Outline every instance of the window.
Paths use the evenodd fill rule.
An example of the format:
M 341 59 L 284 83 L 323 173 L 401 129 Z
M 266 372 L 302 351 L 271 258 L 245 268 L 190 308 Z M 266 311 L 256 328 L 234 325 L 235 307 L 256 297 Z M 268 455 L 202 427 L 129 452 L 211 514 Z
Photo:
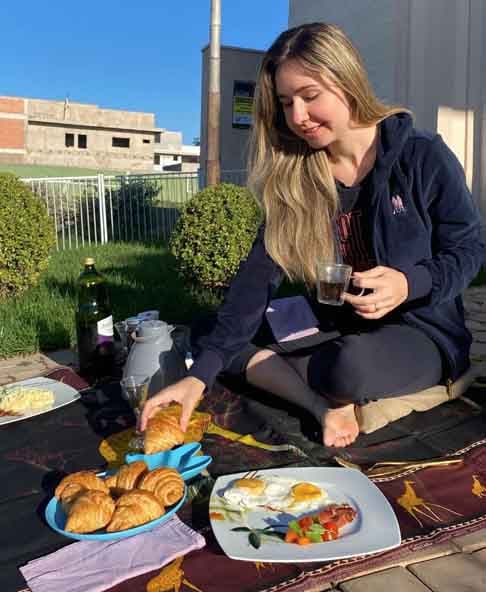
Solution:
M 178 156 L 177 155 L 173 155 L 173 161 L 178 161 Z
M 156 165 L 160 165 L 160 155 L 158 154 L 154 154 L 154 164 Z
M 154 143 L 160 143 L 161 136 L 160 132 L 156 132 L 154 138 Z
M 74 147 L 74 134 L 72 133 L 66 133 L 65 136 L 65 146 L 68 147 Z
M 143 139 L 143 143 L 145 144 L 149 144 L 150 143 L 150 139 Z
M 78 148 L 82 149 L 86 149 L 87 147 L 87 135 L 83 134 L 78 134 Z
M 193 155 L 185 155 L 182 157 L 182 161 L 186 163 L 198 163 L 199 161 L 199 156 Z
M 129 148 L 130 144 L 130 138 L 112 137 L 112 146 L 115 147 L 125 148 Z

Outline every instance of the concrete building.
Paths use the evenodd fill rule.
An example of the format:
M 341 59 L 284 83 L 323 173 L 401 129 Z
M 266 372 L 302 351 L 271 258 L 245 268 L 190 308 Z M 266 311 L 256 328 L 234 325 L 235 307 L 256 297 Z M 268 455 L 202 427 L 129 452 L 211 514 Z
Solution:
M 182 142 L 182 134 L 155 127 L 155 114 L 102 108 L 95 105 L 72 102 L 0 96 L 0 163 L 78 167 L 127 172 L 148 172 L 170 170 L 198 170 L 197 155 L 190 146 L 187 154 Z
M 200 147 L 193 145 L 186 145 L 182 144 L 182 133 L 165 131 L 161 137 L 159 142 L 154 142 L 154 171 L 167 172 L 196 172 L 199 168 L 199 161 Z
M 486 214 L 486 0 L 289 0 L 289 28 L 307 22 L 324 21 L 336 24 L 343 28 L 363 55 L 371 81 L 378 96 L 387 102 L 407 106 L 413 110 L 417 127 L 439 132 L 454 151 L 464 167 L 469 185 L 480 206 L 483 216 Z M 262 55 L 262 51 L 223 47 L 221 51 L 221 154 L 222 170 L 246 168 L 245 150 L 249 129 L 235 129 L 231 116 L 234 106 L 234 87 L 238 80 L 255 82 Z M 206 157 L 205 128 L 208 48 L 203 49 L 203 94 L 201 140 L 201 162 L 204 169 Z

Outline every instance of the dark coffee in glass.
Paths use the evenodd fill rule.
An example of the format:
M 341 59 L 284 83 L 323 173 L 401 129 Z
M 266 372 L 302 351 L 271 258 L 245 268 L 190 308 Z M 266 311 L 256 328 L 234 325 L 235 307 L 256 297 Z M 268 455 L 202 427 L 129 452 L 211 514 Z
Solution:
M 317 275 L 318 279 L 317 286 L 317 298 L 320 303 L 336 306 L 343 305 L 344 300 L 343 296 L 348 287 L 349 282 L 351 275 L 352 269 L 349 265 L 322 262 L 317 264 Z
M 328 282 L 321 280 L 320 283 L 320 296 L 323 301 L 341 302 L 342 298 L 342 295 L 344 291 L 345 282 Z

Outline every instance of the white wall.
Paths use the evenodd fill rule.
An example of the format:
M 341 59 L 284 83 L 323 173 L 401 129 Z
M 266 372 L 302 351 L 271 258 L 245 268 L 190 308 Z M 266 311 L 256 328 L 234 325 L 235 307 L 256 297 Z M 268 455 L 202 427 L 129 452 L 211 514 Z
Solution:
M 374 88 L 380 98 L 410 107 L 415 115 L 417 127 L 439 131 L 464 166 L 469 185 L 485 217 L 486 213 L 486 84 L 486 0 L 290 0 L 289 26 L 315 21 L 333 22 L 343 28 L 361 52 L 367 65 Z
M 400 0 L 290 0 L 289 9 L 289 27 L 316 21 L 323 21 L 337 25 L 343 29 L 357 48 L 361 52 L 367 67 L 369 76 L 376 93 L 384 101 L 395 101 L 395 90 L 394 86 L 396 57 L 395 39 L 395 2 Z

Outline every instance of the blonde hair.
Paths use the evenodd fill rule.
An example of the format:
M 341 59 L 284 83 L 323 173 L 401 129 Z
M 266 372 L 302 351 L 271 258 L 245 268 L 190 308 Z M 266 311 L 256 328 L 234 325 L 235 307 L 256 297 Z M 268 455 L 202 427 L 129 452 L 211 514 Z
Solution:
M 376 124 L 390 115 L 408 110 L 401 108 L 388 106 L 379 101 L 372 90 L 360 55 L 343 32 L 336 26 L 323 23 L 312 23 L 293 28 L 281 34 L 266 53 L 260 69 L 254 107 L 254 123 L 250 143 L 249 176 L 248 185 L 262 205 L 266 217 L 265 244 L 268 253 L 291 280 L 302 280 L 310 286 L 316 283 L 316 262 L 320 259 L 333 259 L 335 255 L 333 221 L 338 210 L 338 196 L 326 151 L 313 149 L 288 128 L 275 88 L 275 74 L 279 66 L 288 59 L 295 59 L 308 71 L 325 77 L 342 90 L 349 104 L 351 117 L 356 124 L 364 126 Z

